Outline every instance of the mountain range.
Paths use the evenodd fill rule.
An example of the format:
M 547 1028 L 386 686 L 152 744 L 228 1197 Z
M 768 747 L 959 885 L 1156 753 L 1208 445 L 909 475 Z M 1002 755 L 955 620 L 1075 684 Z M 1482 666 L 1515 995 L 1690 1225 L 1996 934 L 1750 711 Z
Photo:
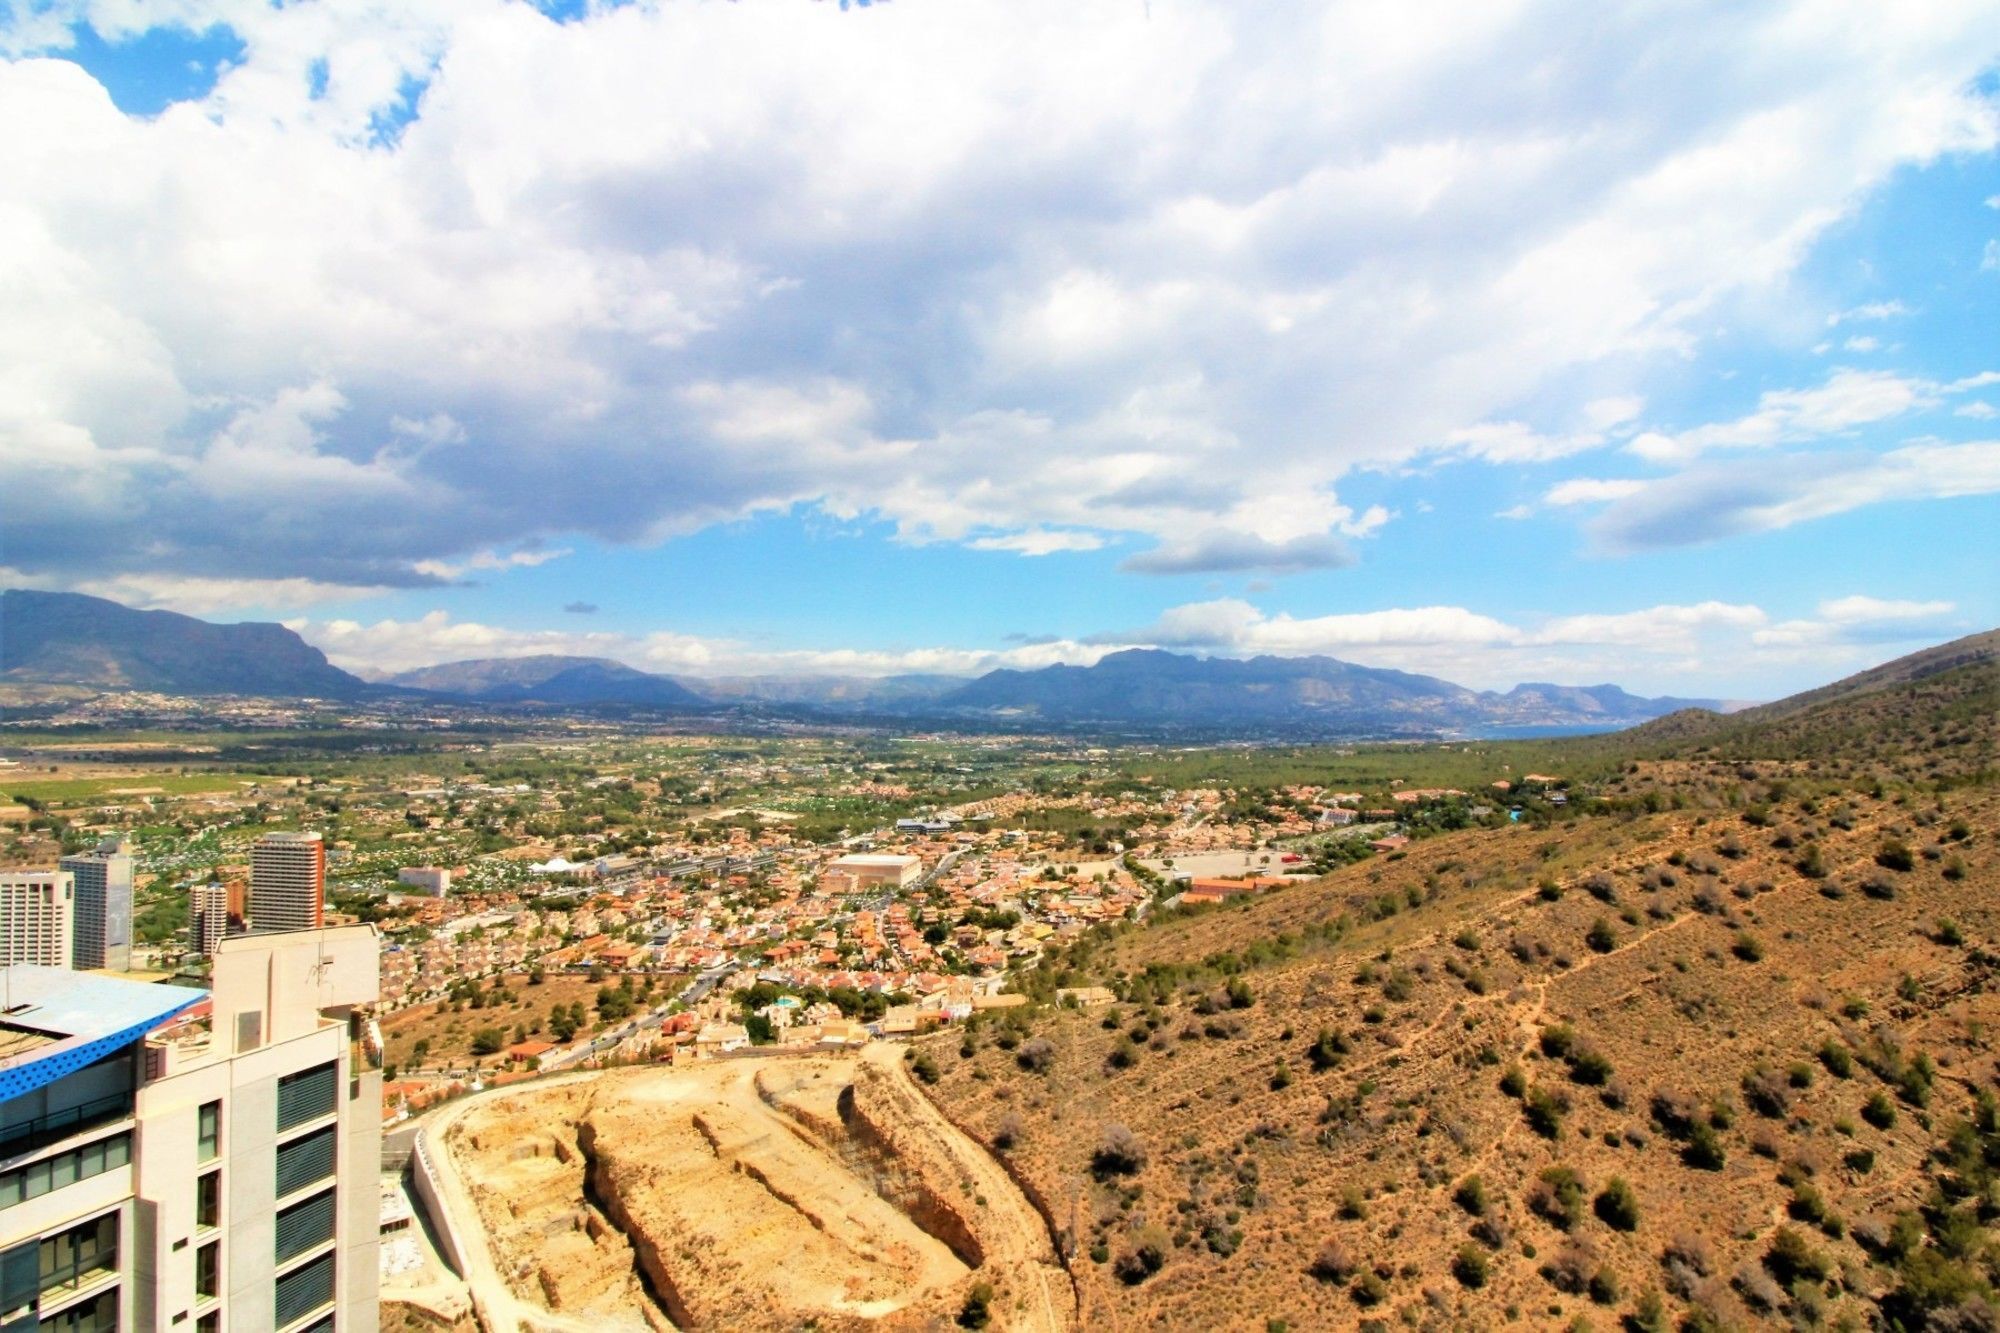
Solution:
M 74 594 L 9 589 L 0 595 L 0 681 L 88 685 L 105 689 L 188 694 L 238 694 L 258 696 L 350 699 L 370 694 L 369 683 L 332 665 L 321 651 L 305 643 L 294 631 L 276 623 L 215 624 L 173 612 L 136 610 L 106 599 Z
M 679 678 L 643 671 L 606 658 L 552 655 L 458 661 L 414 669 L 371 682 L 340 669 L 288 628 L 274 623 L 219 625 L 172 612 L 141 611 L 80 594 L 11 590 L 0 596 L 0 681 L 175 693 L 342 699 L 410 697 L 560 709 L 635 708 L 687 712 L 745 709 L 987 725 L 1100 726 L 1243 734 L 1408 735 L 1549 728 L 1614 730 L 1645 723 L 1666 734 L 1729 710 L 1720 701 L 1634 695 L 1616 685 L 1521 684 L 1507 691 L 1476 691 L 1429 675 L 1353 664 L 1329 657 L 1203 658 L 1144 648 L 1111 653 L 1092 665 L 993 671 L 974 679 L 944 676 Z M 1867 688 L 2000 655 L 2000 631 L 1950 643 L 1854 678 Z

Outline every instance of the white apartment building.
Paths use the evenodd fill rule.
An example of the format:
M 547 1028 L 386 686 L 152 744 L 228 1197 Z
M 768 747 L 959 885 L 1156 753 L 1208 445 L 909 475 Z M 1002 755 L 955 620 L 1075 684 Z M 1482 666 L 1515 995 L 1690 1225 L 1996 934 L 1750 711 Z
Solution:
M 190 904 L 188 929 L 190 950 L 211 957 L 227 934 L 229 897 L 229 888 L 219 883 L 194 885 L 190 890 Z
M 77 969 L 127 970 L 130 965 L 133 911 L 134 861 L 122 837 L 105 838 L 94 850 L 61 858 L 57 866 L 72 875 L 75 892 L 72 964 Z
M 68 871 L 0 871 L 0 965 L 23 963 L 66 969 L 72 966 L 75 899 L 74 879 Z
M 398 879 L 401 884 L 421 889 L 433 896 L 441 898 L 447 896 L 452 878 L 452 872 L 449 868 L 427 867 L 404 867 L 399 870 Z
M 380 1077 L 357 1052 L 358 1008 L 377 998 L 376 935 L 368 926 L 227 938 L 217 948 L 212 993 L 22 966 L 4 970 L 15 1006 L 0 1016 L 0 1327 L 83 1333 L 376 1333 Z
M 286 931 L 319 927 L 324 919 L 325 847 L 320 834 L 305 832 L 273 832 L 259 837 L 252 847 L 248 914 L 255 930 Z

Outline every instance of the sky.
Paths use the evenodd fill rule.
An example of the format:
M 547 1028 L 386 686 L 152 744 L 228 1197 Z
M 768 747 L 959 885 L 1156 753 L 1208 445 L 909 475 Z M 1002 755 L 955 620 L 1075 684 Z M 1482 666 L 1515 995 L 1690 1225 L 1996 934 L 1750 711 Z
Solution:
M 1221 655 L 1320 653 L 1494 688 L 1539 679 L 1699 697 L 1771 698 L 2000 621 L 2000 0 L 1818 1 L 1697 7 L 1482 0 L 1467 4 L 756 0 L 538 6 L 519 0 L 0 0 L 0 513 L 0 584 L 77 591 L 224 620 L 283 620 L 342 665 L 373 674 L 461 658 L 571 651 L 681 675 L 946 673 L 1083 662 L 1128 645 Z

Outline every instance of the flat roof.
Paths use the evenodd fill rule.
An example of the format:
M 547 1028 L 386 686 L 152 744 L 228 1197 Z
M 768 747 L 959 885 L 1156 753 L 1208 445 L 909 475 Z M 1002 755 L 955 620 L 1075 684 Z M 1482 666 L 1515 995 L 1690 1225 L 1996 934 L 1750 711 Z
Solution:
M 0 966 L 0 1100 L 16 1097 L 54 1081 L 143 1038 L 147 1032 L 208 998 L 205 990 L 124 980 L 95 974 L 29 964 Z

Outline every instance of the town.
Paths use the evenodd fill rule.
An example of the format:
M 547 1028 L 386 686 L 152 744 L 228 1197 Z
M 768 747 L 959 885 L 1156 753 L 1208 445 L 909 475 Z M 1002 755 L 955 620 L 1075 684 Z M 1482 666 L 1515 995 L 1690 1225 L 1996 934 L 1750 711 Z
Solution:
M 1025 1000 L 1020 983 L 1092 926 L 1139 920 L 1158 906 L 1220 903 L 1397 848 L 1428 831 L 1548 815 L 1567 799 L 1562 778 L 1540 773 L 1488 778 L 1476 796 L 1382 772 L 1381 754 L 1111 749 L 1048 737 L 654 736 L 605 724 L 594 734 L 470 740 L 457 732 L 402 737 L 405 752 L 279 763 L 240 760 L 275 748 L 272 732 L 189 742 L 163 730 L 136 744 L 63 740 L 61 729 L 39 731 L 0 771 L 8 884 L 112 861 L 135 897 L 124 970 L 201 985 L 218 942 L 245 929 L 364 922 L 380 933 L 380 997 L 372 1016 L 391 1120 L 494 1076 L 628 1060 L 699 1058 L 758 1044 L 831 1048 L 911 1033 Z M 1411 747 L 1409 771 L 1512 769 L 1459 747 Z M 1366 779 L 1332 784 L 1289 780 L 1314 766 L 1343 765 Z M 1189 774 L 1221 758 L 1244 774 L 1224 784 Z M 281 916 L 279 882 L 303 904 Z

